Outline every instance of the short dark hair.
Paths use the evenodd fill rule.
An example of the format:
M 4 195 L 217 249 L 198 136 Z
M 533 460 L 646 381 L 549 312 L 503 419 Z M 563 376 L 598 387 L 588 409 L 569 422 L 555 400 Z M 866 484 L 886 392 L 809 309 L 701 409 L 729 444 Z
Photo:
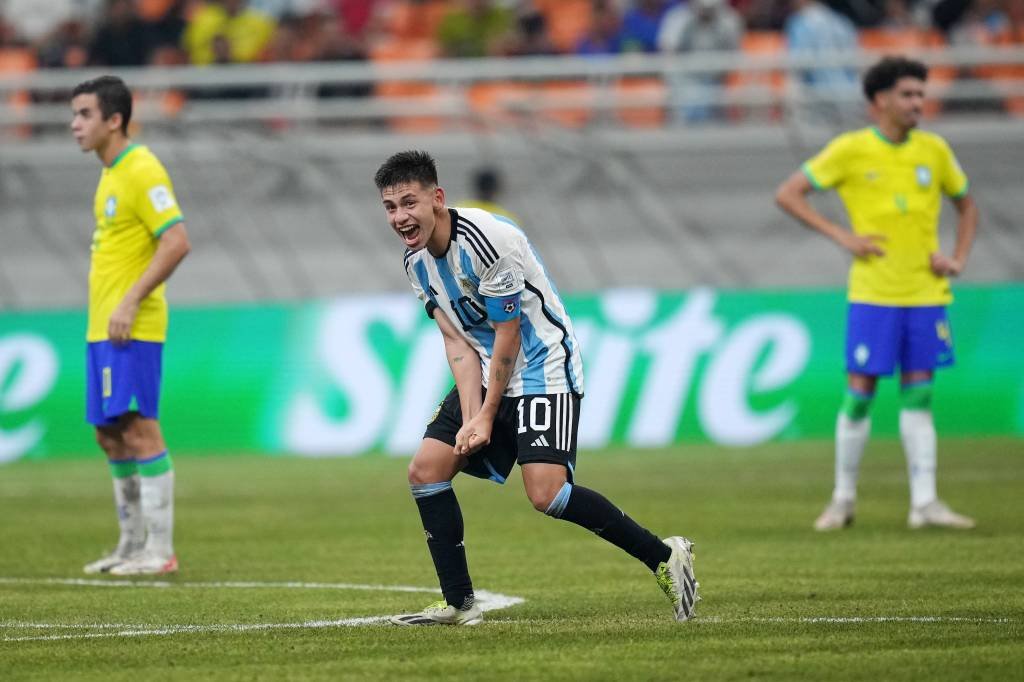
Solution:
M 95 94 L 103 120 L 107 120 L 115 114 L 122 114 L 121 128 L 122 133 L 127 135 L 132 112 L 132 94 L 122 79 L 115 76 L 102 76 L 78 84 L 72 92 L 72 98 L 85 94 Z
M 429 153 L 422 151 L 403 151 L 393 155 L 382 164 L 373 177 L 378 190 L 382 191 L 387 188 L 406 183 L 417 182 L 426 187 L 438 185 L 438 177 L 436 163 Z
M 901 79 L 907 77 L 919 79 L 923 81 L 927 80 L 928 69 L 926 65 L 921 62 L 903 57 L 888 56 L 873 65 L 865 74 L 863 80 L 863 92 L 869 102 L 873 102 L 874 98 L 877 93 L 891 89 Z

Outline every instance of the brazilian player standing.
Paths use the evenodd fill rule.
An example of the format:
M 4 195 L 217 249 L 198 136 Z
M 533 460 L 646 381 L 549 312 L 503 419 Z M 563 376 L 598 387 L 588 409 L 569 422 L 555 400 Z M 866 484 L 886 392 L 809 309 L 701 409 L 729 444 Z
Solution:
M 105 76 L 79 84 L 72 93 L 72 133 L 83 152 L 94 152 L 104 166 L 94 200 L 95 228 L 91 250 L 87 339 L 86 419 L 95 426 L 97 441 L 107 456 L 113 478 L 115 503 L 120 525 L 120 540 L 112 553 L 84 566 L 84 572 L 123 575 L 175 573 L 178 566 L 172 543 L 174 473 L 158 420 L 162 351 L 167 329 L 166 281 L 191 248 L 184 223 L 167 171 L 148 148 L 132 143 L 127 133 L 132 111 L 132 94 L 120 78 Z
M 953 343 L 946 308 L 952 299 L 948 278 L 962 273 L 976 233 L 978 211 L 968 192 L 968 180 L 947 143 L 938 135 L 916 129 L 922 110 L 927 69 L 922 63 L 899 57 L 887 57 L 867 70 L 862 87 L 878 125 L 839 135 L 780 186 L 776 197 L 778 205 L 807 226 L 827 236 L 854 255 L 849 277 L 846 352 L 848 388 L 837 420 L 835 454 L 835 484 L 832 499 L 813 526 L 820 531 L 836 530 L 852 524 L 860 458 L 870 432 L 870 409 L 879 377 L 900 371 L 900 433 L 908 465 L 911 499 L 908 527 L 937 526 L 968 529 L 975 525 L 972 519 L 956 513 L 938 499 L 936 489 L 937 440 L 931 409 L 934 370 L 953 364 Z M 814 209 L 806 198 L 812 190 L 834 189 L 844 203 L 853 231 L 842 228 Z M 938 225 L 943 195 L 950 198 L 958 214 L 956 241 L 952 258 L 939 251 Z

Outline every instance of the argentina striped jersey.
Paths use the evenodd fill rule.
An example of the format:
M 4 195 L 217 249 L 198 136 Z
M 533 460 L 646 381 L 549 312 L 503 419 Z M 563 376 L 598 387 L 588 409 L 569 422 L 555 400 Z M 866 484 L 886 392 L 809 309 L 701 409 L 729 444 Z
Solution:
M 504 394 L 508 396 L 565 393 L 583 394 L 583 372 L 580 350 L 567 312 L 539 257 L 520 228 L 507 218 L 474 208 L 449 208 L 452 230 L 449 247 L 443 256 L 436 258 L 425 248 L 404 253 L 405 268 L 413 288 L 431 315 L 445 314 L 481 358 L 483 378 L 486 386 L 494 346 L 495 332 L 486 310 L 485 297 L 493 298 L 520 294 L 521 347 L 514 371 Z

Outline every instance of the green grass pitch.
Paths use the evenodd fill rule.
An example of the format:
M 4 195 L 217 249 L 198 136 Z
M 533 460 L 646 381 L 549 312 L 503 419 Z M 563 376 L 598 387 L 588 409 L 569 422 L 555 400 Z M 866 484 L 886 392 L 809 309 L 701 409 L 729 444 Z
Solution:
M 214 458 L 177 455 L 177 547 L 182 570 L 166 587 L 76 584 L 82 565 L 110 546 L 116 535 L 107 470 L 99 454 L 89 461 L 18 463 L 0 469 L 0 680 L 343 680 L 347 679 L 584 680 L 727 679 L 1024 680 L 1024 446 L 1019 439 L 941 440 L 939 486 L 945 500 L 980 523 L 975 531 L 906 530 L 906 469 L 897 440 L 872 441 L 864 458 L 856 525 L 845 532 L 821 535 L 809 528 L 831 491 L 831 443 L 773 444 L 743 451 L 693 445 L 669 450 L 580 453 L 577 482 L 595 488 L 658 534 L 685 534 L 696 542 L 696 571 L 703 597 L 695 621 L 678 624 L 644 566 L 578 527 L 533 512 L 516 473 L 504 487 L 468 478 L 455 481 L 466 519 L 468 556 L 476 587 L 526 600 L 490 613 L 477 628 L 400 628 L 379 624 L 315 624 L 416 610 L 435 598 L 426 591 L 399 591 L 394 586 L 437 586 L 400 460 L 381 457 L 323 460 L 238 456 Z

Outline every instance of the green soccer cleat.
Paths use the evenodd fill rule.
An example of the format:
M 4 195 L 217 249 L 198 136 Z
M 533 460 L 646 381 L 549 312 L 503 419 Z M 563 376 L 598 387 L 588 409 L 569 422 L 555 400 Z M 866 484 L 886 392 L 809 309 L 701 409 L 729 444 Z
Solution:
M 681 622 L 694 618 L 696 603 L 700 598 L 698 594 L 699 583 L 694 579 L 693 562 L 694 557 L 693 550 L 694 544 L 688 538 L 673 536 L 662 541 L 672 550 L 668 561 L 660 563 L 655 574 L 659 586 L 672 603 L 677 621 Z
M 477 625 L 483 622 L 483 612 L 476 604 L 473 598 L 469 596 L 461 609 L 457 609 L 449 605 L 443 600 L 428 605 L 423 611 L 418 613 L 397 615 L 388 620 L 393 624 L 402 626 L 463 625 Z

